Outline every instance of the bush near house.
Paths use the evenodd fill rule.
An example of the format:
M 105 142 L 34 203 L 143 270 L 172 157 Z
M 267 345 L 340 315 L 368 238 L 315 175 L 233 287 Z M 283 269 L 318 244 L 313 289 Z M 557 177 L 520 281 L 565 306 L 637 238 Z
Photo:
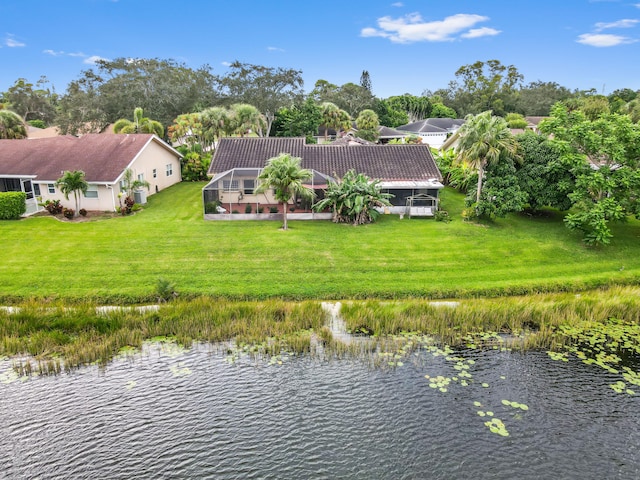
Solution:
M 19 219 L 26 211 L 26 194 L 23 192 L 0 192 L 0 220 L 8 220 Z

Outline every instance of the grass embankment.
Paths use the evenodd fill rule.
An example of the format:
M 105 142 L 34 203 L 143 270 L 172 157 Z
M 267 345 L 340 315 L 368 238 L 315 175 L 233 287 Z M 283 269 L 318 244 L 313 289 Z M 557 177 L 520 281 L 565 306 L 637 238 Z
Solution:
M 236 300 L 278 298 L 282 299 L 405 298 L 415 297 L 434 298 L 511 295 L 549 291 L 577 290 L 616 284 L 636 284 L 640 276 L 640 222 L 633 220 L 615 227 L 612 244 L 604 248 L 586 248 L 578 236 L 565 228 L 558 212 L 534 218 L 516 214 L 484 225 L 461 221 L 462 196 L 447 189 L 443 194 L 443 206 L 454 219 L 451 223 L 383 216 L 378 223 L 360 227 L 337 225 L 327 221 L 291 221 L 289 231 L 281 231 L 277 222 L 209 222 L 202 220 L 201 183 L 183 183 L 150 197 L 148 206 L 136 215 L 83 223 L 61 222 L 48 216 L 0 222 L 0 302 L 7 304 L 35 298 L 56 298 L 72 301 L 90 300 L 103 303 L 141 303 L 155 300 L 155 286 L 160 276 L 174 282 L 182 298 L 206 296 Z

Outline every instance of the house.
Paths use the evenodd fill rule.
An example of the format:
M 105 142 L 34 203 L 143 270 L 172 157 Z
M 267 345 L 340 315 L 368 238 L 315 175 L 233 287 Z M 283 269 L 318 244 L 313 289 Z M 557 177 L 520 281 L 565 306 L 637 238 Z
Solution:
M 0 191 L 24 191 L 27 196 L 27 214 L 34 213 L 43 208 L 38 204 L 50 200 L 60 200 L 63 205 L 69 208 L 75 208 L 73 197 L 67 200 L 55 184 L 65 171 L 82 170 L 90 187 L 79 202 L 82 209 L 97 211 L 116 211 L 120 204 L 119 193 L 124 192 L 123 175 L 130 168 L 135 178 L 150 183 L 150 189 L 138 193 L 137 203 L 145 203 L 146 197 L 181 181 L 180 153 L 175 150 L 155 135 L 147 134 L 113 135 L 87 134 L 81 137 L 59 136 L 50 138 L 15 140 L 0 140 Z
M 278 203 L 271 192 L 254 195 L 258 176 L 270 158 L 286 153 L 302 159 L 301 166 L 312 171 L 313 175 L 307 184 L 316 194 L 316 200 L 322 198 L 328 182 L 341 178 L 349 169 L 379 181 L 382 190 L 393 195 L 388 213 L 405 214 L 414 200 L 428 209 L 423 212 L 431 217 L 437 211 L 439 191 L 443 187 L 441 174 L 427 145 L 379 145 L 356 142 L 346 142 L 342 144 L 316 145 L 306 144 L 304 138 L 283 138 L 279 137 L 257 138 L 226 137 L 221 139 L 213 158 L 208 172 L 213 178 L 203 189 L 203 200 L 206 218 L 218 220 L 220 211 L 228 219 L 231 212 L 243 213 L 249 210 L 259 212 L 261 208 L 275 208 Z M 310 218 L 311 204 L 300 199 L 293 199 L 288 208 L 306 216 L 299 218 Z
M 422 138 L 423 142 L 434 148 L 439 149 L 454 132 L 464 123 L 464 119 L 440 118 L 430 118 L 401 126 L 396 127 L 396 130 L 411 135 L 416 135 Z

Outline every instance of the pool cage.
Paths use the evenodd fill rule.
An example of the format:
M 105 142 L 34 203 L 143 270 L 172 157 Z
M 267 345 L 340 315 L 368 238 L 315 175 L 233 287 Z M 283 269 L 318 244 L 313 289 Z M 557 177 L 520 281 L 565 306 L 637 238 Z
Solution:
M 261 213 L 264 209 L 276 208 L 279 202 L 274 196 L 271 189 L 259 194 L 253 193 L 259 182 L 257 178 L 263 169 L 259 168 L 235 168 L 215 175 L 203 189 L 204 214 L 245 213 Z M 312 189 L 316 195 L 313 201 L 301 198 L 295 198 L 288 208 L 310 211 L 313 203 L 324 198 L 324 191 L 327 187 L 329 181 L 333 181 L 332 177 L 311 169 L 312 177 L 305 185 Z

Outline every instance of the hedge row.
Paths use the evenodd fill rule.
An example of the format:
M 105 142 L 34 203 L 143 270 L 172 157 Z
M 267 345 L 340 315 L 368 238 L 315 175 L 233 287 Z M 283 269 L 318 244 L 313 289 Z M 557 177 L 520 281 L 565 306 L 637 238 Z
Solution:
M 23 192 L 0 192 L 0 220 L 6 220 L 19 219 L 26 211 L 26 194 Z

